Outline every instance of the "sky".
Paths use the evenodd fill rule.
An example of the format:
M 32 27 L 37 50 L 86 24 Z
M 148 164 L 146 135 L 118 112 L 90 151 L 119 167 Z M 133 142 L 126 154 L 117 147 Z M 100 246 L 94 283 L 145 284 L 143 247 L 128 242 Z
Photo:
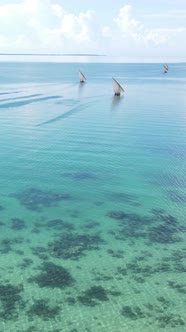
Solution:
M 166 61 L 169 58 L 186 59 L 186 0 L 130 0 L 126 1 L 122 0 L 0 0 L 0 53 L 60 53 L 65 54 L 69 53 L 82 54 L 103 54 L 109 56 L 121 56 L 129 58 L 159 58 Z

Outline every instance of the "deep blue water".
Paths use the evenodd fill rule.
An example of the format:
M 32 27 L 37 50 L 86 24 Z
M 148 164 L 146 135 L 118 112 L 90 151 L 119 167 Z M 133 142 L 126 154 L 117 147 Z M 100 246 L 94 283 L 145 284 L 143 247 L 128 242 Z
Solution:
M 1 186 L 0 235 L 1 266 L 0 279 L 0 331 L 63 331 L 68 332 L 177 331 L 186 330 L 185 302 L 186 284 L 185 280 L 186 264 L 186 249 L 185 244 L 186 162 L 186 64 L 169 64 L 170 72 L 164 76 L 161 64 L 90 63 L 22 63 L 0 62 L 0 152 Z M 125 93 L 119 98 L 112 94 L 112 77 L 116 78 L 125 89 Z M 83 85 L 78 82 L 78 69 L 86 75 L 88 81 Z

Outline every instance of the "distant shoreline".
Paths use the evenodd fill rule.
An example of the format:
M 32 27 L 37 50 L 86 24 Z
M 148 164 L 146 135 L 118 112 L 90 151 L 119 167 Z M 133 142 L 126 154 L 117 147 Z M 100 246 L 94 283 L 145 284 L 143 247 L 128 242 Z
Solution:
M 39 54 L 35 53 L 25 53 L 27 54 L 21 53 L 0 53 L 0 55 L 6 55 L 13 56 L 17 55 L 26 56 L 97 56 L 95 57 L 103 56 L 107 56 L 103 54 L 69 54 L 71 53 L 67 54 L 60 54 L 56 53 L 58 54 L 50 53 L 52 54 L 48 53 L 49 54 L 43 53 Z
M 0 62 L 35 62 L 66 63 L 164 63 L 162 58 L 156 57 L 145 58 L 139 57 L 134 58 L 121 56 L 116 55 L 114 56 L 107 54 L 98 54 L 94 53 L 94 54 L 87 53 L 83 54 L 77 53 L 78 54 L 72 53 L 65 53 L 63 54 L 55 53 L 0 53 Z M 171 57 L 166 58 L 166 63 L 186 63 L 186 57 L 181 58 L 177 58 L 173 56 L 169 56 Z

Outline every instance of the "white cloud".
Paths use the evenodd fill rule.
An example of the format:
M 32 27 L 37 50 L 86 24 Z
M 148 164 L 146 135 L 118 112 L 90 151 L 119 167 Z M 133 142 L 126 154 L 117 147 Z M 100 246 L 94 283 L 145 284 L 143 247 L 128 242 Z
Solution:
M 150 17 L 152 19 L 156 18 L 157 19 L 161 19 L 166 20 L 167 18 L 176 19 L 185 19 L 186 17 L 186 10 L 182 9 L 182 10 L 175 9 L 173 10 L 167 10 L 163 12 L 146 14 L 143 14 L 143 17 L 148 16 L 148 18 Z
M 127 40 L 130 42 L 137 42 L 144 43 L 151 42 L 155 44 L 159 44 L 164 43 L 167 39 L 165 35 L 160 38 L 158 30 L 154 31 L 153 30 L 149 30 L 145 27 L 143 23 L 136 19 L 132 14 L 132 6 L 128 5 L 126 5 L 120 9 L 119 14 L 116 18 L 113 19 L 113 30 L 112 37 L 119 35 L 120 39 Z M 104 32 L 106 31 L 107 33 L 108 27 L 104 27 L 101 33 L 105 36 L 108 34 Z M 109 31 L 111 30 L 110 28 Z
M 146 42 L 146 45 L 148 45 L 152 43 L 155 45 L 161 45 L 167 42 L 168 38 L 169 37 L 164 34 L 163 35 L 159 29 L 159 31 L 153 30 L 149 30 L 151 31 L 147 31 L 143 36 L 143 40 L 145 44 Z
M 59 4 L 51 4 L 51 0 L 25 0 L 17 4 L 11 4 L 0 6 L 0 41 L 4 40 L 0 44 L 0 52 L 5 51 L 24 52 L 26 41 L 26 48 L 36 52 L 40 52 L 44 51 L 48 52 L 53 51 L 64 52 L 64 53 L 73 51 L 74 47 L 80 48 L 80 44 L 84 44 L 90 48 L 97 45 L 93 41 L 94 35 L 92 27 L 94 23 L 93 19 L 95 15 L 95 12 L 91 10 L 76 15 L 65 11 Z
M 112 31 L 110 27 L 106 26 L 102 28 L 102 36 L 107 38 L 112 37 Z
M 73 14 L 65 14 L 62 18 L 61 22 L 60 31 L 61 35 L 63 35 L 64 39 L 69 39 L 74 42 L 76 42 L 76 38 L 78 43 L 79 42 L 90 41 L 91 37 L 91 30 L 90 23 L 95 13 L 89 10 L 85 13 L 80 13 L 77 17 Z
M 180 49 L 180 54 L 184 47 L 182 42 L 186 37 L 186 28 L 174 25 L 166 26 L 164 19 L 163 21 L 163 29 L 160 25 L 161 19 L 154 19 L 154 26 L 157 28 L 152 28 L 145 23 L 145 17 L 141 22 L 133 13 L 133 7 L 129 5 L 125 5 L 118 11 L 118 15 L 108 20 L 108 23 L 103 26 L 101 20 L 94 10 L 87 10 L 79 13 L 67 12 L 56 0 L 20 0 L 16 3 L 15 2 L 6 5 L 0 5 L 0 52 L 15 52 L 19 53 L 30 52 L 41 53 L 45 52 L 64 53 L 98 53 L 116 55 L 146 54 L 147 51 L 153 54 L 163 48 L 168 51 Z M 177 11 L 175 15 L 181 15 L 181 11 Z
M 51 4 L 51 8 L 54 14 L 58 17 L 63 17 L 61 16 L 65 13 L 64 12 L 61 6 L 56 4 L 52 5 Z
M 143 28 L 143 25 L 138 21 L 134 18 L 132 16 L 132 7 L 129 5 L 127 5 L 120 9 L 119 15 L 118 17 L 113 19 L 114 23 L 115 22 L 123 36 L 135 34 L 140 33 L 140 32 Z
M 151 28 L 147 27 L 144 23 L 135 18 L 133 14 L 133 8 L 129 5 L 124 5 L 120 10 L 117 17 L 113 18 L 112 22 L 110 26 L 106 26 L 102 28 L 102 35 L 104 39 L 108 39 L 105 45 L 108 45 L 108 40 L 112 40 L 111 47 L 106 47 L 111 53 L 114 48 L 120 55 L 131 54 L 136 54 L 137 51 L 140 54 L 148 54 L 155 52 L 161 54 L 163 49 L 169 49 L 170 44 L 173 50 L 176 46 L 179 39 L 182 45 L 181 41 L 185 36 L 186 32 L 186 28 L 182 27 L 172 28 Z M 159 21 L 156 23 L 159 24 Z

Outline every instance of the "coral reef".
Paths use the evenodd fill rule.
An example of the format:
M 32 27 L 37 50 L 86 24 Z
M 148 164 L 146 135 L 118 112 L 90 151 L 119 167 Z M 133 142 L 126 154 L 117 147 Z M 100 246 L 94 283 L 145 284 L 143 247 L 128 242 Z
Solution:
M 12 220 L 12 224 L 11 228 L 15 230 L 23 230 L 21 229 L 26 228 L 25 221 L 21 219 L 17 218 L 13 218 Z
M 181 203 L 185 203 L 186 201 L 186 194 L 184 192 L 180 192 L 171 190 L 172 191 L 167 191 L 167 195 L 169 199 L 170 199 L 174 202 Z
M 41 287 L 60 288 L 64 288 L 70 286 L 74 283 L 74 280 L 68 271 L 63 267 L 50 262 L 44 262 L 42 266 L 40 268 L 42 272 L 39 274 L 29 279 L 30 282 L 35 282 Z
M 30 210 L 39 211 L 44 207 L 48 207 L 55 206 L 59 201 L 63 200 L 67 200 L 71 199 L 71 196 L 67 193 L 59 193 L 48 191 L 43 191 L 38 189 L 33 188 L 29 189 L 28 189 L 21 192 L 12 194 L 11 196 L 17 198 L 20 203 L 21 204 Z
M 123 211 L 108 211 L 107 216 L 118 221 L 119 225 L 119 231 L 116 235 L 116 239 L 120 240 L 124 240 L 128 238 L 136 238 L 140 237 L 150 240 L 150 242 L 167 243 L 171 243 L 178 242 L 182 241 L 182 237 L 178 236 L 179 228 L 177 219 L 173 216 L 165 213 L 164 210 L 156 209 L 151 210 L 152 216 L 143 216 L 136 214 L 130 213 L 126 213 Z
M 48 243 L 48 249 L 51 255 L 57 258 L 72 259 L 76 259 L 84 254 L 85 251 L 93 250 L 98 249 L 99 244 L 104 242 L 100 237 L 99 235 L 78 234 L 74 234 L 68 233 L 63 235 L 57 239 L 53 242 Z
M 132 206 L 138 206 L 142 205 L 137 201 L 137 196 L 132 194 L 129 194 L 121 192 L 111 192 L 106 194 L 107 199 L 111 200 L 112 202 L 115 201 L 113 202 L 118 202 L 129 204 Z
M 168 281 L 169 288 L 170 286 L 171 288 L 176 290 L 178 292 L 182 294 L 186 294 L 186 283 L 177 282 L 172 280 Z
M 21 286 L 17 286 L 9 284 L 4 284 L 6 285 L 0 284 L 0 305 L 1 303 L 0 312 L 0 317 L 3 319 L 12 319 L 16 317 L 17 313 L 17 304 L 21 303 L 21 296 L 20 294 L 23 289 L 23 287 Z
M 53 219 L 55 220 L 50 220 L 46 223 L 46 227 L 54 229 L 63 231 L 64 230 L 74 230 L 74 225 L 72 223 L 66 222 L 61 219 Z
M 46 253 L 47 253 L 47 248 L 41 247 L 40 246 L 32 248 L 32 253 L 37 256 L 41 259 L 43 260 L 48 259 L 48 257 Z
M 18 264 L 18 268 L 19 267 L 24 270 L 25 269 L 31 265 L 33 264 L 33 260 L 29 258 L 24 258 L 22 262 L 23 263 Z
M 158 327 L 163 328 L 173 328 L 186 325 L 184 320 L 180 315 L 176 314 L 170 312 L 170 308 L 171 302 L 167 300 L 162 296 L 161 296 L 157 298 L 158 302 L 160 302 L 160 305 L 157 304 L 145 303 L 141 306 L 143 307 L 135 306 L 123 306 L 123 307 L 120 314 L 124 316 L 131 320 L 136 320 L 144 318 L 146 319 L 151 318 L 150 325 L 153 322 L 158 324 Z M 174 305 L 174 303 L 171 304 Z
M 83 228 L 88 229 L 92 229 L 97 227 L 101 224 L 100 223 L 93 219 L 89 219 L 85 221 L 87 222 L 86 223 L 83 227 Z
M 171 328 L 175 328 L 179 326 L 185 326 L 185 322 L 184 321 L 180 315 L 178 315 L 171 313 L 167 313 L 162 315 L 158 317 L 157 318 L 158 324 L 160 328 L 165 328 L 169 327 Z
M 55 318 L 55 316 L 59 314 L 60 310 L 60 307 L 58 306 L 52 307 L 48 305 L 48 299 L 38 299 L 40 300 L 35 300 L 34 303 L 27 312 L 30 317 L 31 315 L 31 317 L 35 315 L 40 317 L 45 320 L 46 319 L 51 319 Z
M 70 305 L 74 305 L 76 302 L 75 298 L 68 296 L 70 297 L 68 297 L 64 300 Z
M 107 301 L 109 300 L 107 294 L 107 292 L 103 287 L 99 286 L 93 286 L 85 291 L 84 291 L 83 295 L 79 296 L 78 297 L 79 302 L 84 305 L 93 307 L 97 305 L 98 304 L 103 301 Z
M 128 214 L 122 211 L 110 211 L 107 213 L 107 217 L 108 216 L 111 218 L 118 220 L 125 220 L 123 219 L 127 218 Z
M 0 252 L 3 254 L 6 254 L 13 250 L 12 247 L 15 244 L 19 244 L 24 242 L 24 238 L 22 237 L 16 237 L 14 238 L 4 238 L 1 242 L 0 244 L 1 246 Z
M 63 176 L 70 178 L 74 180 L 87 180 L 96 179 L 97 177 L 97 175 L 91 172 L 87 171 L 88 172 L 84 171 L 79 171 L 81 172 L 69 172 L 63 173 Z
M 151 242 L 166 243 L 172 243 L 181 241 L 181 238 L 177 236 L 177 234 L 178 230 L 170 224 L 163 224 L 165 225 L 161 225 L 154 227 L 150 230 L 148 235 Z
M 123 306 L 122 311 L 121 309 L 121 314 L 126 317 L 132 320 L 136 320 L 142 318 L 146 317 L 145 316 L 144 312 L 143 312 L 139 306 Z

